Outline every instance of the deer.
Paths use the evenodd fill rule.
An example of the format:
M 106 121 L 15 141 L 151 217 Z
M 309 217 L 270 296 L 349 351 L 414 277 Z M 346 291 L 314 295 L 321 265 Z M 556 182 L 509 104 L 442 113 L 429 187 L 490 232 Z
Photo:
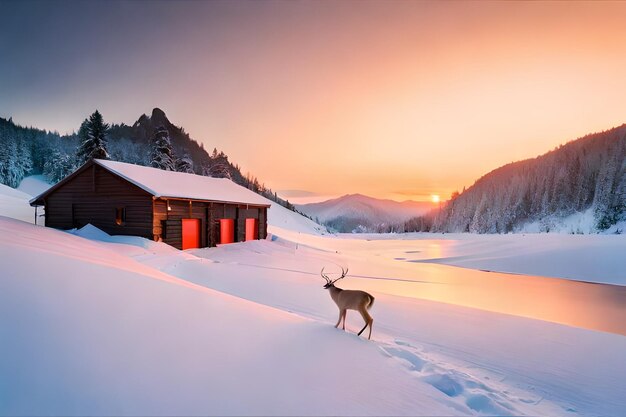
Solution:
M 345 330 L 345 323 L 347 310 L 355 310 L 359 312 L 365 321 L 365 325 L 358 333 L 359 337 L 369 325 L 369 330 L 368 341 L 371 337 L 373 319 L 368 312 L 374 302 L 374 297 L 365 291 L 355 290 L 346 290 L 339 288 L 334 285 L 337 281 L 344 278 L 348 272 L 348 268 L 344 271 L 342 267 L 342 273 L 340 277 L 333 280 L 324 274 L 324 268 L 321 269 L 321 276 L 327 281 L 323 288 L 329 290 L 331 298 L 336 304 L 339 309 L 339 319 L 335 327 L 337 329 L 343 318 L 343 330 Z

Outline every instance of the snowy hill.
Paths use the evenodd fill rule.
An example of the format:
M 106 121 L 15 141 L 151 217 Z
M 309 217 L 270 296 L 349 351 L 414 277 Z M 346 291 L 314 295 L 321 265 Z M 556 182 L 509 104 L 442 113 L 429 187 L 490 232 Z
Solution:
M 502 233 L 529 230 L 547 232 L 563 229 L 563 223 L 571 226 L 570 233 L 584 233 L 602 231 L 625 219 L 626 213 L 626 124 L 616 128 L 572 141 L 539 157 L 509 164 L 495 170 L 477 180 L 475 184 L 446 204 L 441 215 L 436 217 L 430 231 L 493 233 Z M 584 218 L 587 211 L 593 218 L 593 229 L 589 230 L 589 220 Z
M 41 194 L 49 188 L 50 188 L 52 184 L 46 180 L 45 176 L 41 175 L 33 175 L 24 178 L 20 183 L 16 190 L 21 191 L 33 197 Z
M 55 230 L 35 227 L 0 217 L 0 249 L 3 261 L 11 258 L 13 267 L 4 269 L 0 283 L 0 326 L 3 342 L 0 346 L 0 384 L 3 388 L 0 415 L 261 415 L 410 414 L 416 398 L 420 398 L 420 409 L 429 414 L 457 415 L 461 413 L 433 398 L 434 389 L 426 383 L 409 385 L 410 375 L 399 367 L 390 366 L 376 346 L 338 332 L 330 326 L 190 283 L 146 266 L 102 244 Z M 162 244 L 151 244 L 148 251 L 171 257 L 172 249 Z M 142 252 L 136 246 L 116 245 L 128 253 Z
M 24 178 L 20 183 L 17 189 L 12 188 L 6 185 L 0 184 L 0 216 L 6 216 L 12 218 L 21 220 L 30 223 L 34 223 L 35 209 L 29 205 L 29 200 L 34 196 L 44 191 L 52 185 L 46 182 L 43 176 L 38 175 Z M 43 225 L 44 221 L 43 210 L 41 207 L 37 213 L 39 217 L 37 223 Z
M 339 232 L 351 232 L 356 230 L 365 231 L 390 231 L 385 229 L 391 225 L 400 224 L 409 219 L 423 214 L 435 207 L 432 203 L 409 201 L 399 202 L 386 199 L 378 199 L 359 194 L 352 194 L 321 202 L 295 206 L 298 210 Z
M 23 192 L 2 184 L 0 184 L 0 215 L 9 217 L 32 223 L 34 222 L 34 209 L 30 206 L 28 202 L 32 196 Z
M 407 263 L 370 255 L 379 251 L 391 256 L 389 243 L 323 237 L 286 231 L 293 241 L 280 238 L 182 252 L 160 243 L 133 237 L 111 237 L 89 226 L 72 234 L 0 217 L 0 254 L 4 271 L 0 278 L 0 384 L 3 388 L 0 415 L 463 415 L 617 416 L 626 405 L 624 383 L 626 339 L 622 336 L 411 297 L 394 295 L 378 284 L 404 281 L 423 288 L 425 282 L 457 271 L 450 266 Z M 349 264 L 354 273 L 343 285 L 364 287 L 375 294 L 373 341 L 358 338 L 353 331 L 361 326 L 357 314 L 348 314 L 347 333 L 333 328 L 337 312 L 319 278 L 319 265 Z

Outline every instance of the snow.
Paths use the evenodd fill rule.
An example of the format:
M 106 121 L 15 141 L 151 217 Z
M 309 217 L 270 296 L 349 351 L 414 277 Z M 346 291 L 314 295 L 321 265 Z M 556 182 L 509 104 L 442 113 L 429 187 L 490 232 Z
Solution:
M 269 239 L 180 252 L 162 243 L 131 236 L 111 236 L 90 225 L 67 233 L 0 217 L 0 415 L 498 415 L 621 416 L 626 406 L 626 327 L 625 236 L 548 234 L 506 235 L 433 234 L 325 235 L 320 225 L 274 204 L 269 211 Z M 333 328 L 339 315 L 318 274 L 323 265 L 329 273 L 349 266 L 350 272 L 339 286 L 366 290 L 375 296 L 372 342 L 356 336 L 363 323 L 357 312 L 348 312 L 347 333 Z M 9 199 L 27 208 L 27 194 L 0 186 L 0 215 L 10 212 Z M 620 285 L 592 284 L 570 280 L 606 282 Z M 529 274 L 513 275 L 482 270 Z
M 450 265 L 471 269 L 559 278 L 592 282 L 626 285 L 626 235 L 603 235 L 599 234 L 585 235 L 557 234 L 513 234 L 499 235 L 416 233 L 394 234 L 339 235 L 343 240 L 363 242 L 381 240 L 388 241 L 383 256 L 401 263 L 430 263 Z
M 0 184 L 0 216 L 5 216 L 21 220 L 30 223 L 34 223 L 35 209 L 29 205 L 29 201 L 34 195 L 39 193 L 50 187 L 49 183 L 45 182 L 44 177 L 39 175 L 24 178 L 17 189 L 12 188 L 4 184 Z M 38 211 L 39 218 L 37 222 L 40 224 L 44 224 L 43 211 L 41 207 Z
M 577 212 L 565 217 L 548 216 L 540 220 L 528 223 L 517 229 L 514 233 L 542 233 L 581 234 L 594 234 L 598 233 L 597 224 L 597 220 L 593 208 L 589 208 L 583 212 Z M 608 229 L 601 232 L 603 234 L 615 234 L 616 232 L 623 233 L 626 231 L 626 219 L 613 225 Z
M 40 194 L 46 191 L 51 185 L 46 179 L 44 175 L 33 175 L 24 178 L 20 183 L 17 189 L 29 195 L 31 198 Z
M 180 415 L 477 415 L 620 415 L 626 404 L 626 336 L 432 301 L 410 294 L 400 296 L 373 283 L 404 276 L 410 278 L 410 268 L 422 274 L 432 268 L 450 271 L 450 266 L 402 262 L 388 258 L 404 242 L 323 237 L 274 228 L 272 239 L 181 252 L 166 245 L 135 237 L 110 236 L 91 226 L 67 233 L 0 217 L 0 250 L 4 273 L 0 279 L 0 340 L 0 401 L 0 415 L 101 415 L 105 414 Z M 340 265 L 351 267 L 343 286 L 364 288 L 375 295 L 373 340 L 369 342 L 353 333 L 363 325 L 357 313 L 348 313 L 347 333 L 333 328 L 338 314 L 318 274 L 321 265 L 331 272 Z
M 214 178 L 180 172 L 166 171 L 149 167 L 114 161 L 95 159 L 96 163 L 115 173 L 157 197 L 164 197 L 208 200 L 224 202 L 235 202 L 249 204 L 270 205 L 268 200 L 226 178 Z
M 378 199 L 359 194 L 352 194 L 321 202 L 297 205 L 298 210 L 324 223 L 331 222 L 335 228 L 341 231 L 351 232 L 355 224 L 375 231 L 376 227 L 382 224 L 401 224 L 405 221 L 423 214 L 436 207 L 432 202 L 418 202 L 409 200 L 401 202 L 385 199 Z
M 35 212 L 34 208 L 30 206 L 28 202 L 31 196 L 21 191 L 12 188 L 3 184 L 0 184 L 0 215 L 6 216 L 24 221 L 25 222 L 34 223 L 34 218 Z
M 437 391 L 425 383 L 413 383 L 411 375 L 397 364 L 389 364 L 376 345 L 341 333 L 329 326 L 284 311 L 243 300 L 180 280 L 143 265 L 98 243 L 55 230 L 39 228 L 4 218 L 0 221 L 0 246 L 4 259 L 12 259 L 14 267 L 7 269 L 0 282 L 0 359 L 1 415 L 115 415 L 130 414 L 153 415 L 245 415 L 413 414 L 419 397 L 419 411 L 429 414 L 459 415 L 459 411 L 440 403 Z
M 299 233 L 318 235 L 328 234 L 326 228 L 313 221 L 274 202 L 270 202 L 272 203 L 271 207 L 268 211 L 268 232 L 271 233 L 276 231 L 287 230 Z

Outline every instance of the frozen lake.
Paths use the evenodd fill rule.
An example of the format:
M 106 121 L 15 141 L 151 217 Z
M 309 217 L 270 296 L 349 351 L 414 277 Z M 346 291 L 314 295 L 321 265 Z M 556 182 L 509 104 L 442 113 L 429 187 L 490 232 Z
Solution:
M 349 278 L 342 283 L 347 288 L 358 288 L 391 295 L 436 301 L 619 334 L 626 335 L 626 285 L 619 285 L 626 283 L 626 235 L 557 235 L 553 234 L 515 235 L 453 235 L 407 234 L 403 235 L 340 235 L 341 239 L 330 239 L 300 236 L 300 241 L 309 248 L 328 253 L 334 263 L 351 266 Z

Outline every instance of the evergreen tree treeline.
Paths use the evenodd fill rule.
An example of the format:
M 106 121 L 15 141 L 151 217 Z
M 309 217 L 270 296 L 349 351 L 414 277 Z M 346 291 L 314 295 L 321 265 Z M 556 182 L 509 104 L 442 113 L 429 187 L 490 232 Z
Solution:
M 270 189 L 266 187 L 250 174 L 243 175 L 239 166 L 231 163 L 226 155 L 215 148 L 210 156 L 201 144 L 190 138 L 183 128 L 171 124 L 162 110 L 155 108 L 150 117 L 143 114 L 133 126 L 110 124 L 106 124 L 102 114 L 97 110 L 81 123 L 77 133 L 62 136 L 54 132 L 16 125 L 12 120 L 0 118 L 0 183 L 16 188 L 24 177 L 29 175 L 42 174 L 51 182 L 55 183 L 68 175 L 90 158 L 107 159 L 170 170 L 220 178 L 227 178 L 293 211 L 295 207 L 287 201 L 280 198 Z
M 525 223 L 537 221 L 542 231 L 549 232 L 555 219 L 591 209 L 594 214 L 597 230 L 605 230 L 626 217 L 626 124 L 617 128 L 584 137 L 561 146 L 539 157 L 509 164 L 490 172 L 462 193 L 457 193 L 439 210 L 433 211 L 426 216 L 412 219 L 404 224 L 407 231 L 506 233 L 514 231 Z M 583 230 L 573 230 L 575 234 Z
M 540 221 L 544 231 L 550 231 L 550 218 L 561 217 L 590 209 L 594 212 L 597 228 L 603 231 L 626 217 L 626 124 L 619 127 L 570 142 L 540 157 L 509 164 L 495 170 L 476 181 L 474 185 L 460 193 L 456 193 L 438 210 L 398 225 L 380 225 L 375 232 L 431 231 L 444 232 L 507 233 L 530 221 Z M 221 178 L 227 178 L 292 210 L 295 206 L 280 198 L 251 174 L 244 175 L 239 166 L 230 162 L 227 155 L 215 149 L 210 155 L 181 128 L 171 124 L 161 110 L 154 109 L 150 118 L 144 114 L 133 126 L 108 124 L 97 110 L 81 124 L 78 133 L 62 136 L 54 132 L 16 125 L 12 120 L 0 118 L 0 183 L 16 188 L 26 175 L 43 174 L 53 183 L 62 179 L 91 157 L 112 159 L 118 161 Z

